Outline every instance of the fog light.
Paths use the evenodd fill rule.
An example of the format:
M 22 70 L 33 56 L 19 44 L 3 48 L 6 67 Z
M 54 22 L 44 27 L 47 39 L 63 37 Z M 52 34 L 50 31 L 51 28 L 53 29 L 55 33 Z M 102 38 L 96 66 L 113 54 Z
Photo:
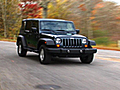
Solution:
M 60 45 L 58 44 L 55 46 L 60 47 Z
M 67 50 L 68 53 L 70 53 L 70 50 Z
M 81 51 L 80 49 L 80 53 L 83 53 L 82 49 Z

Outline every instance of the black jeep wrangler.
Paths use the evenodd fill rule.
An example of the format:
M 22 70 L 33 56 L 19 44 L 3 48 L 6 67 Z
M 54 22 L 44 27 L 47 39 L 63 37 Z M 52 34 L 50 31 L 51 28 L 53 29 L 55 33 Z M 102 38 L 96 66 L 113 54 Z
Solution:
M 50 62 L 52 56 L 53 57 L 79 57 L 82 63 L 90 64 L 93 60 L 94 55 L 93 54 L 97 52 L 97 49 L 93 49 L 92 46 L 97 44 L 93 41 L 92 40 L 88 40 L 85 36 L 79 35 L 78 36 L 79 30 L 76 30 L 72 21 L 61 20 L 57 19 L 24 19 L 22 22 L 22 24 L 19 35 L 17 39 L 17 43 L 18 49 L 17 48 L 18 55 L 23 57 L 26 56 L 27 51 L 31 51 L 37 53 L 39 53 L 39 60 L 41 64 L 45 64 Z

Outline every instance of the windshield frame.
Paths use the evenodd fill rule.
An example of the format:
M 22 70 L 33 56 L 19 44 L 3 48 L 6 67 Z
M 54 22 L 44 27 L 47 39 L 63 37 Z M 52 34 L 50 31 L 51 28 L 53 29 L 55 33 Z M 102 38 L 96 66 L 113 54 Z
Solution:
M 73 30 L 69 31 L 65 30 L 67 32 L 75 32 L 75 27 L 73 22 L 71 21 L 51 21 L 47 20 L 43 21 L 45 20 L 41 20 L 39 24 L 40 24 L 40 25 L 39 29 L 40 27 L 40 32 L 45 30 L 42 30 L 42 27 L 41 22 L 60 22 L 67 23 L 71 23 L 72 24 Z M 51 30 L 54 31 L 56 32 L 56 30 Z

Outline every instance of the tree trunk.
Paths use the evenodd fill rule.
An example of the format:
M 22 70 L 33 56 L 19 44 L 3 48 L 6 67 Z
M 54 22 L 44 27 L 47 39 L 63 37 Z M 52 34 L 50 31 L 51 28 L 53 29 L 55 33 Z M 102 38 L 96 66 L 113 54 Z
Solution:
M 7 4 L 7 0 L 5 0 L 5 5 L 4 6 L 4 1 L 2 0 L 1 0 L 2 4 L 1 6 L 2 8 L 2 12 L 3 16 L 2 17 L 4 25 L 4 35 L 5 39 L 7 36 L 7 31 L 6 18 L 6 10 Z
M 89 2 L 87 6 L 88 11 L 87 12 L 87 24 L 88 34 L 88 38 L 92 39 L 93 37 L 93 31 L 91 25 L 91 21 L 90 16 L 91 18 L 92 5 L 93 5 L 91 0 L 88 0 Z
M 87 15 L 88 19 L 87 22 L 88 26 L 87 24 L 88 29 L 87 27 L 88 31 L 88 38 L 92 39 L 93 37 L 93 31 L 91 25 L 91 21 L 90 16 L 91 18 L 91 13 L 87 13 Z
M 43 18 L 47 18 L 47 13 L 48 9 L 47 8 L 43 8 Z
M 47 18 L 48 7 L 48 3 L 49 5 L 50 0 L 41 0 L 43 1 L 39 4 L 42 6 L 43 10 L 43 18 Z

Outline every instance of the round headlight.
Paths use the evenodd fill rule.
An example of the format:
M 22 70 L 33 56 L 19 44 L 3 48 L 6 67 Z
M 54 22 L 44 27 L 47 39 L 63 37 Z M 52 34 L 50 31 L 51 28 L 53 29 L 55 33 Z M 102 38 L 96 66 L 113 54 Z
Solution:
M 88 42 L 87 41 L 86 39 L 82 39 L 82 43 L 84 44 Z
M 60 43 L 59 44 L 61 43 L 61 39 L 60 38 L 56 38 L 56 43 Z

